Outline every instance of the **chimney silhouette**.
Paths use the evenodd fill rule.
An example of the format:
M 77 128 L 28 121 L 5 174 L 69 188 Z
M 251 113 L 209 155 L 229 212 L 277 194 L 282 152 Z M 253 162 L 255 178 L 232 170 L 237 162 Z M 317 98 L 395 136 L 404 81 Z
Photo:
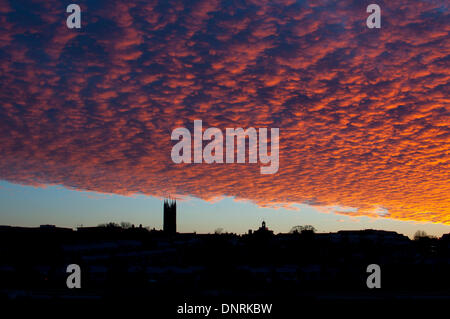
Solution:
M 163 231 L 166 233 L 171 234 L 175 234 L 176 232 L 176 200 L 170 199 L 170 198 L 164 200 L 164 212 Z

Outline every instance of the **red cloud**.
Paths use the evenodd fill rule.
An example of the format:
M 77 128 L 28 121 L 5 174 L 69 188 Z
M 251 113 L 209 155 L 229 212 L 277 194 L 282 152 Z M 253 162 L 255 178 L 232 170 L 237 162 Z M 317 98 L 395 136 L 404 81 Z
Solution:
M 380 206 L 392 218 L 450 224 L 449 144 L 449 84 L 450 24 L 448 4 L 443 1 L 381 1 L 382 29 L 368 29 L 365 24 L 367 3 L 350 1 L 257 1 L 239 2 L 202 0 L 188 3 L 184 1 L 80 1 L 83 22 L 80 31 L 65 28 L 64 6 L 58 1 L 29 1 L 29 6 L 0 0 L 0 178 L 24 184 L 59 184 L 79 189 L 125 194 L 140 192 L 151 195 L 187 194 L 209 199 L 225 195 L 252 200 L 264 206 L 297 203 L 327 206 L 336 205 L 359 208 L 344 214 L 379 216 Z M 202 119 L 205 127 L 280 127 L 280 170 L 275 176 L 260 175 L 259 164 L 175 165 L 170 158 L 172 129 L 180 126 L 191 127 L 194 119 Z

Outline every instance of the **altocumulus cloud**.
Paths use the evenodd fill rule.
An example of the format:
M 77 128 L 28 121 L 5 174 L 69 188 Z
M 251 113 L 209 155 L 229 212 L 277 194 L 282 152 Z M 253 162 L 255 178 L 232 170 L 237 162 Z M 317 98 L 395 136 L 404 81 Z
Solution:
M 427 0 L 409 1 L 405 0 L 377 1 L 382 9 L 382 29 L 368 29 L 366 7 L 372 1 L 348 0 L 275 0 L 121 1 L 107 0 L 77 1 L 82 9 L 82 28 L 70 30 L 65 26 L 65 2 L 53 0 L 0 0 L 0 178 L 17 183 L 38 185 L 61 184 L 71 188 L 123 194 L 140 193 L 158 196 L 168 194 L 193 195 L 207 200 L 220 196 L 234 196 L 264 205 L 298 203 L 359 208 L 347 214 L 377 216 L 381 206 L 385 217 L 450 224 L 449 143 L 450 16 L 447 1 Z M 170 133 L 175 127 L 191 127 L 194 119 L 202 119 L 205 127 L 280 127 L 280 169 L 276 175 L 260 175 L 258 164 L 202 165 L 172 163 Z

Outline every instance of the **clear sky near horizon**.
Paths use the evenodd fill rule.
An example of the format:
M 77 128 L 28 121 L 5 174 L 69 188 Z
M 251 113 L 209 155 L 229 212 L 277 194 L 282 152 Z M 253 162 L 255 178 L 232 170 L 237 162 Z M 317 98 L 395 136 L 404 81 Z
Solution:
M 89 226 L 95 226 L 101 223 L 127 221 L 137 225 L 149 226 L 158 229 L 162 229 L 162 199 L 150 196 L 140 195 L 128 196 L 73 190 L 60 186 L 37 187 L 14 184 L 0 180 L 0 224 L 32 227 L 44 224 L 53 224 L 63 227 L 75 228 L 80 225 Z M 450 226 L 444 224 L 393 220 L 388 218 L 355 217 L 338 214 L 331 212 L 326 213 L 311 206 L 302 204 L 293 206 L 298 210 L 282 208 L 277 209 L 260 207 L 248 201 L 236 201 L 232 198 L 228 197 L 214 202 L 209 202 L 194 198 L 178 201 L 178 231 L 185 232 L 212 233 L 218 228 L 235 233 L 244 233 L 251 229 L 257 229 L 264 219 L 271 230 L 277 232 L 288 232 L 292 226 L 311 224 L 320 232 L 334 232 L 340 230 L 379 229 L 396 231 L 411 237 L 418 230 L 424 230 L 431 235 L 440 236 L 444 233 L 450 233 Z

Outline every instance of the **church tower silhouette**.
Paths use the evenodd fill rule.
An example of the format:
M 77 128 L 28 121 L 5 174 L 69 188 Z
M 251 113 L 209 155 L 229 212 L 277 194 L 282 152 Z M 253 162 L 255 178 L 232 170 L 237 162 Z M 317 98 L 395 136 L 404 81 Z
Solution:
M 176 232 L 176 200 L 174 200 L 169 198 L 164 200 L 164 214 L 163 229 L 165 233 L 171 234 L 175 234 Z

